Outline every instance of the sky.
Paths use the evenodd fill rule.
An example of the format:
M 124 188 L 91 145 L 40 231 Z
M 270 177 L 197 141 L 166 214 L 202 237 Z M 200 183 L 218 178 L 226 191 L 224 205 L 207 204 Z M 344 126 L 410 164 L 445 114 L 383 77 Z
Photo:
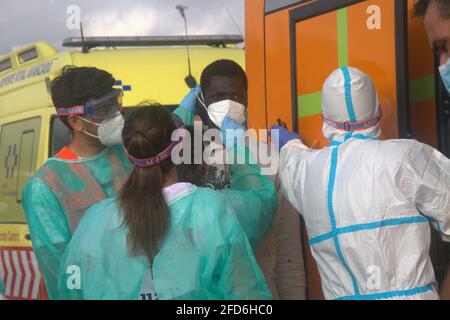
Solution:
M 189 7 L 186 12 L 189 26 L 189 33 L 193 35 L 216 34 L 242 34 L 244 30 L 244 0 L 94 0 L 0 0 L 0 55 L 6 54 L 27 44 L 38 41 L 44 41 L 53 44 L 57 49 L 61 50 L 62 41 L 69 37 L 80 37 L 80 32 L 77 21 L 82 21 L 85 36 L 141 36 L 164 35 L 184 35 L 184 21 L 176 8 L 177 4 Z

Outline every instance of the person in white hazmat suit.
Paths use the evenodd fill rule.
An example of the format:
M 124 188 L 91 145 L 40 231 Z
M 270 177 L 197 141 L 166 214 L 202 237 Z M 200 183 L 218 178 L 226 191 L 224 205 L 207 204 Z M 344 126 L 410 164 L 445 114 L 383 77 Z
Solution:
M 354 68 L 340 68 L 332 73 L 323 85 L 323 134 L 330 142 L 330 146 L 321 150 L 312 150 L 305 146 L 297 136 L 278 126 L 271 127 L 280 130 L 280 177 L 283 191 L 294 207 L 304 216 L 312 252 L 320 272 L 325 299 L 350 299 L 355 300 L 378 299 L 438 299 L 437 286 L 430 255 L 430 224 L 440 231 L 444 240 L 450 241 L 450 160 L 432 147 L 413 140 L 378 140 L 381 133 L 381 111 L 375 87 L 368 75 Z

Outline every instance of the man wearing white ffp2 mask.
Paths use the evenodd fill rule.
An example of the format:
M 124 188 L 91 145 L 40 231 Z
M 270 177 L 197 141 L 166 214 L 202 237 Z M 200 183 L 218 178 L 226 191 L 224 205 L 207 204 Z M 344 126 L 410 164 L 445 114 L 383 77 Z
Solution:
M 122 132 L 124 124 L 124 117 L 119 111 L 114 117 L 103 120 L 101 123 L 96 123 L 89 120 L 85 118 L 80 117 L 82 120 L 92 124 L 98 126 L 97 135 L 92 134 L 85 130 L 83 132 L 87 135 L 91 137 L 96 138 L 105 146 L 122 145 Z
M 222 124 L 225 117 L 229 117 L 241 125 L 246 125 L 247 115 L 246 111 L 247 105 L 247 80 L 244 70 L 240 76 L 236 71 L 234 75 L 231 68 L 229 74 L 223 73 L 223 75 L 208 74 L 207 69 L 206 70 L 202 75 L 202 92 L 198 97 L 198 101 L 200 105 L 200 109 L 203 108 L 207 115 L 207 126 L 221 129 Z M 199 112 L 201 116 L 202 111 Z M 202 117 L 204 120 L 206 117 Z
M 55 155 L 48 159 L 28 181 L 23 191 L 22 204 L 29 224 L 34 253 L 37 258 L 49 298 L 55 300 L 58 296 L 58 274 L 63 258 L 64 251 L 85 212 L 93 205 L 101 201 L 115 196 L 129 176 L 132 166 L 125 153 L 122 145 L 105 146 L 111 138 L 117 139 L 117 133 L 121 131 L 122 91 L 114 88 L 115 80 L 111 74 L 104 70 L 90 67 L 74 67 L 68 66 L 63 69 L 61 74 L 51 82 L 51 96 L 59 119 L 71 132 L 71 140 Z
M 181 118 L 186 125 L 192 125 L 194 121 L 194 116 L 199 116 L 205 127 L 223 129 L 222 124 L 226 127 L 226 123 L 231 119 L 239 125 L 247 126 L 247 77 L 244 70 L 235 62 L 230 60 L 219 60 L 212 63 L 205 68 L 201 77 L 201 86 L 194 89 L 189 92 L 174 112 Z M 279 193 L 279 206 L 273 226 L 263 241 L 255 250 L 255 256 L 265 276 L 274 299 L 305 300 L 306 282 L 302 251 L 299 217 L 294 208 Z M 207 172 L 201 180 L 195 182 L 201 186 L 213 188 L 217 190 L 228 189 L 231 185 L 232 173 L 229 165 L 223 164 L 224 152 L 214 146 L 214 156 L 208 162 Z M 249 220 L 245 212 L 238 219 L 244 218 L 244 223 Z M 261 225 L 254 221 L 253 225 L 256 229 Z M 275 174 L 271 179 L 278 182 Z M 221 143 L 211 142 L 216 145 Z M 258 152 L 253 152 L 254 156 Z M 228 121 L 224 122 L 225 117 Z
M 246 122 L 246 107 L 242 104 L 232 100 L 228 99 L 213 103 L 207 107 L 203 105 L 207 111 L 209 119 L 213 124 L 219 128 L 222 128 L 222 124 L 225 117 L 229 117 L 239 124 L 244 125 Z M 201 105 L 203 103 L 200 99 Z

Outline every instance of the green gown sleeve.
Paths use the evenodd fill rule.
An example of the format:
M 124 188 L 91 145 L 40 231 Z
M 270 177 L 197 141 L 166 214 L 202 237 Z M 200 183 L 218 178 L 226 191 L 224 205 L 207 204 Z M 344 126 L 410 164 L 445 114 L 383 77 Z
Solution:
M 270 300 L 272 297 L 264 276 L 255 258 L 247 237 L 244 231 L 237 224 L 228 231 L 225 245 L 218 263 L 221 269 L 218 273 L 220 276 L 219 285 L 225 300 Z M 227 216 L 233 217 L 230 213 L 235 210 L 228 204 Z
M 184 108 L 180 107 L 179 107 L 173 111 L 173 113 L 180 117 L 180 118 L 186 126 L 190 126 L 194 125 L 195 117 L 195 115 L 190 111 Z
M 231 165 L 232 174 L 231 189 L 222 191 L 227 198 L 229 203 L 233 208 L 238 220 L 247 236 L 253 249 L 262 243 L 272 226 L 278 205 L 278 200 L 275 187 L 273 183 L 268 177 L 261 174 L 261 170 L 253 159 L 251 154 L 248 148 L 235 147 L 233 153 L 241 157 L 241 161 Z M 230 151 L 234 149 L 227 150 L 227 157 L 235 157 Z
M 236 216 L 235 209 L 228 197 L 222 192 L 206 189 L 199 189 L 192 203 L 191 212 L 187 217 L 184 228 L 186 234 L 193 232 L 190 238 L 201 262 L 198 266 L 200 273 L 198 277 L 199 281 L 188 281 L 186 282 L 200 286 L 191 290 L 180 290 L 188 294 L 176 299 L 190 299 L 195 298 L 219 300 L 266 300 L 272 298 L 264 276 L 255 258 L 247 237 Z M 171 279 L 176 278 L 185 262 L 174 267 L 171 265 L 164 266 L 164 273 L 171 269 Z M 167 288 L 177 287 L 181 281 L 173 279 Z M 208 296 L 195 296 L 195 292 L 209 292 Z M 184 232 L 176 231 L 180 235 Z
M 56 197 L 45 184 L 38 178 L 32 178 L 25 187 L 23 193 L 23 207 L 25 211 L 29 225 L 33 249 L 38 261 L 40 269 L 44 279 L 48 295 L 50 299 L 54 299 L 58 296 L 57 289 L 57 283 L 62 254 L 71 237 L 71 232 L 65 214 Z

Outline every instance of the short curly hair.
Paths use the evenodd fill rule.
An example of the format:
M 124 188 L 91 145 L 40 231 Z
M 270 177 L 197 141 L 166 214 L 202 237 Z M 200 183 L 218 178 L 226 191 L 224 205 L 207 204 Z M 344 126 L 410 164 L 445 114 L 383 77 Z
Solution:
M 90 99 L 98 99 L 110 93 L 116 81 L 111 74 L 103 70 L 92 67 L 81 67 L 67 66 L 62 69 L 62 74 L 54 79 L 51 84 L 51 94 L 53 103 L 56 108 L 66 108 L 74 106 L 83 105 Z M 70 129 L 67 119 L 67 117 L 60 117 L 61 121 Z
M 217 76 L 238 77 L 242 79 L 244 85 L 244 89 L 247 90 L 248 88 L 248 80 L 245 72 L 239 64 L 234 61 L 230 60 L 223 59 L 219 60 L 213 62 L 206 67 L 203 71 L 201 77 L 201 87 L 204 92 L 209 88 L 210 81 L 213 76 Z
M 441 16 L 446 19 L 450 19 L 450 1 L 446 0 L 419 0 L 415 3 L 414 8 L 414 15 L 417 16 L 423 17 L 426 13 L 428 8 L 431 3 L 431 2 L 436 1 L 439 7 Z

